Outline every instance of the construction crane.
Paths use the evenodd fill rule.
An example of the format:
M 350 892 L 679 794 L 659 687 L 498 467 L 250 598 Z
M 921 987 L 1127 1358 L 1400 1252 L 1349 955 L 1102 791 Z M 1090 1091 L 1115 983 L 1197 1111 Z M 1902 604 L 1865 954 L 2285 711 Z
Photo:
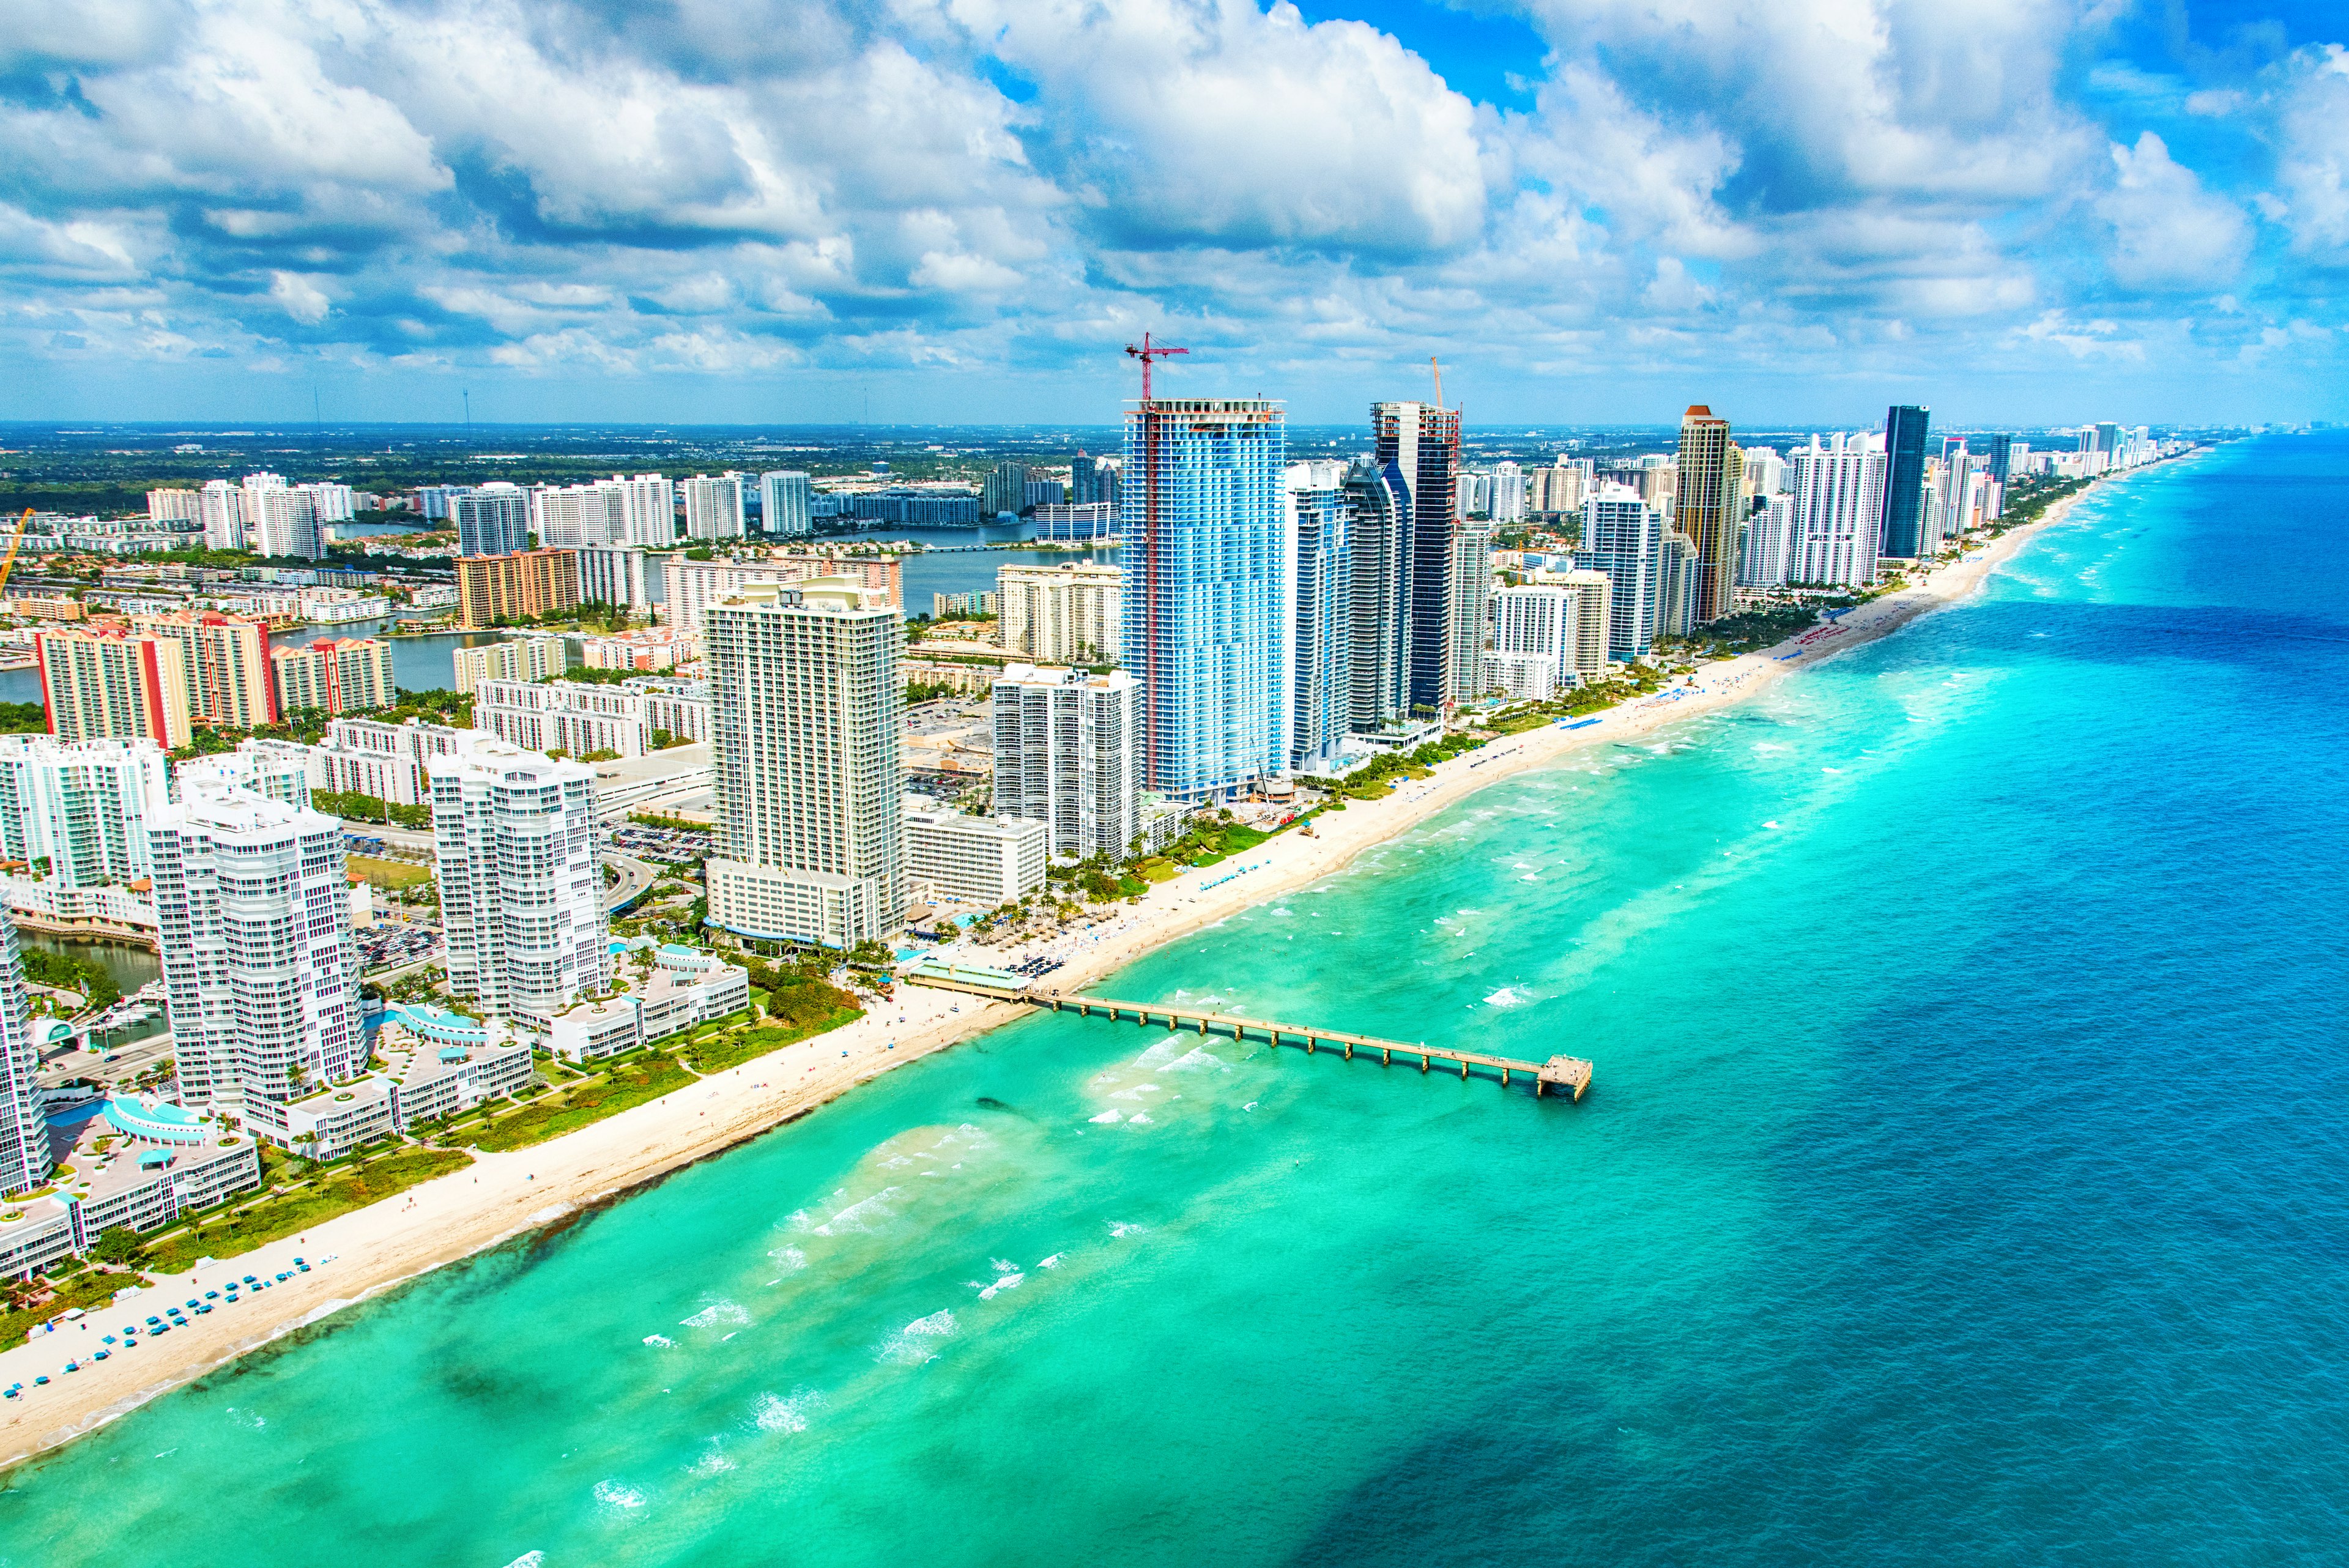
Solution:
M 27 525 L 35 514 L 33 508 L 27 508 L 17 520 L 11 533 L 5 560 L 0 560 L 0 597 L 5 597 L 5 586 L 16 557 Z
M 1143 383 L 1143 399 L 1146 402 L 1152 399 L 1152 362 L 1154 358 L 1177 355 L 1188 355 L 1187 348 L 1154 346 L 1147 330 L 1140 346 L 1127 345 L 1123 350 L 1126 354 L 1138 359 L 1142 365 Z

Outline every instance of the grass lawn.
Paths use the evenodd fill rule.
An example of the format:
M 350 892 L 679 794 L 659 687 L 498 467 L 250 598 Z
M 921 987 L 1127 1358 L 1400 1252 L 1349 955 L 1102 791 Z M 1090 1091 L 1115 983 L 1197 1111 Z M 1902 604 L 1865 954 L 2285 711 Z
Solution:
M 351 855 L 347 860 L 347 870 L 373 885 L 395 890 L 429 883 L 432 880 L 432 872 L 427 867 L 405 862 Z
M 153 1246 L 139 1262 L 141 1268 L 162 1273 L 185 1270 L 204 1255 L 226 1259 L 308 1229 L 470 1164 L 470 1157 L 458 1150 L 405 1149 L 350 1170 L 339 1170 L 309 1186 L 226 1214 Z
M 690 1043 L 680 1053 L 694 1070 L 706 1075 L 734 1067 L 790 1044 L 812 1037 L 856 1020 L 863 1012 L 855 1006 L 842 1006 L 812 1020 L 773 1023 Z
M 608 1075 L 533 1104 L 513 1114 L 492 1120 L 488 1127 L 452 1135 L 467 1145 L 495 1152 L 531 1147 L 648 1101 L 696 1080 L 671 1057 L 655 1053 L 611 1068 Z
M 135 1272 L 102 1272 L 88 1270 L 59 1283 L 55 1298 L 36 1308 L 16 1309 L 0 1312 L 0 1345 L 14 1346 L 25 1343 L 27 1330 L 77 1306 L 89 1312 L 112 1302 L 116 1291 L 142 1282 Z

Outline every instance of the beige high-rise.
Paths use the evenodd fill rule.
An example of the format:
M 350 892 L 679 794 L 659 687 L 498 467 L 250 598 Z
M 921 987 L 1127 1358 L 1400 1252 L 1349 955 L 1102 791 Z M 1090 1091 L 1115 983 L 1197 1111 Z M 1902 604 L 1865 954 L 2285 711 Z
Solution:
M 1690 406 L 1681 427 L 1674 514 L 1676 529 L 1695 544 L 1699 558 L 1692 596 L 1694 621 L 1703 623 L 1725 617 L 1733 609 L 1733 585 L 1739 542 L 1742 454 L 1731 440 L 1729 421 L 1714 417 L 1707 405 Z
M 1116 565 L 1072 563 L 1054 566 L 1007 566 L 999 570 L 998 608 L 1005 652 L 1057 664 L 1093 666 L 1116 662 L 1120 655 L 1123 573 Z

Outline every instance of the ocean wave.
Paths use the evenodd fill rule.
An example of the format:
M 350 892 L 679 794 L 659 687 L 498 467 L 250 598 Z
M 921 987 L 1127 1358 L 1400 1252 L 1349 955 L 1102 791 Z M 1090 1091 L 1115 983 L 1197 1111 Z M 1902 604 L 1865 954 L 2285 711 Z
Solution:
M 1483 999 L 1486 1005 L 1497 1007 L 1513 1007 L 1526 1004 L 1531 999 L 1519 992 L 1513 987 L 1504 986 Z
M 1089 1118 L 1090 1123 L 1097 1125 L 1117 1125 L 1123 1120 L 1122 1114 L 1114 1109 L 1109 1109 Z
M 795 1272 L 807 1267 L 807 1256 L 803 1251 L 795 1247 L 787 1246 L 769 1251 L 768 1255 L 771 1260 L 781 1264 L 788 1271 Z
M 544 1562 L 544 1552 L 541 1550 L 533 1550 L 513 1560 L 506 1568 L 542 1568 Z
M 920 1365 L 936 1358 L 938 1353 L 931 1347 L 936 1341 L 950 1337 L 957 1332 L 957 1324 L 950 1309 L 941 1309 L 935 1313 L 916 1320 L 885 1342 L 881 1349 L 882 1357 L 910 1365 Z
M 1140 1223 L 1112 1221 L 1110 1225 L 1110 1233 L 1114 1240 L 1131 1235 L 1143 1233 L 1146 1228 Z
M 594 1489 L 594 1495 L 596 1501 L 609 1507 L 631 1511 L 640 1509 L 646 1505 L 647 1498 L 641 1490 L 627 1486 L 615 1480 L 605 1480 L 597 1483 Z
M 685 1468 L 688 1474 L 704 1477 L 719 1474 L 738 1468 L 737 1463 L 723 1453 L 722 1438 L 713 1437 L 704 1453 Z
M 874 1223 L 895 1218 L 896 1210 L 888 1204 L 902 1189 L 893 1185 L 869 1197 L 838 1210 L 823 1222 L 813 1228 L 813 1234 L 830 1237 L 846 1233 L 872 1234 Z
M 656 1333 L 644 1337 L 643 1343 L 647 1345 L 657 1348 L 674 1348 L 677 1342 L 663 1334 Z
M 1129 1127 L 1140 1126 L 1153 1123 L 1153 1119 L 1146 1112 L 1136 1111 L 1128 1117 L 1125 1125 Z
M 732 1301 L 721 1299 L 705 1306 L 703 1310 L 681 1321 L 681 1326 L 706 1328 L 723 1324 L 736 1326 L 748 1324 L 751 1321 L 747 1310 Z
M 751 1421 L 758 1429 L 764 1432 L 802 1433 L 808 1428 L 810 1412 L 823 1402 L 821 1394 L 812 1390 L 799 1389 L 787 1398 L 770 1392 L 761 1395 L 754 1407 Z

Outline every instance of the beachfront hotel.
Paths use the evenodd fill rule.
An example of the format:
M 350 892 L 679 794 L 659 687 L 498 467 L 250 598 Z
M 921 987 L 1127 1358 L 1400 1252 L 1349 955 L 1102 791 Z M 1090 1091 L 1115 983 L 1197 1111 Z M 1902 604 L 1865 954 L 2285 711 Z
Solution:
M 1794 496 L 1789 581 L 1801 584 L 1865 587 L 1873 582 L 1876 574 L 1888 464 L 1881 437 L 1864 432 L 1854 434 L 1837 433 L 1823 443 L 1816 434 L 1791 456 Z
M 1140 401 L 1126 415 L 1123 537 L 1126 540 L 1123 667 L 1141 683 L 1142 758 L 1144 785 L 1178 800 L 1195 801 L 1230 795 L 1288 772 L 1290 696 L 1285 654 L 1289 592 L 1284 564 L 1282 475 L 1287 465 L 1285 414 L 1279 402 L 1262 400 L 1166 399 Z
M 46 1125 L 41 1112 L 36 1078 L 39 1061 L 31 1031 L 29 999 L 15 923 L 5 911 L 0 911 L 0 1196 L 17 1194 L 41 1185 L 52 1167 Z
M 492 1019 L 514 1021 L 543 1033 L 558 1011 L 605 983 L 608 930 L 598 858 L 594 768 L 577 762 L 554 760 L 491 736 L 468 732 L 456 751 L 427 762 L 450 991 L 474 1000 Z
M 1343 481 L 1349 504 L 1349 553 L 1351 564 L 1350 729 L 1374 732 L 1403 718 L 1409 711 L 1411 570 L 1410 538 L 1412 510 L 1409 490 L 1398 464 L 1361 459 L 1350 465 Z
M 1123 860 L 1141 831 L 1140 683 L 1124 670 L 1102 674 L 1013 663 L 992 686 L 993 806 L 998 814 L 1040 821 L 1048 826 L 1050 853 L 1080 860 L 1101 855 Z
M 902 617 L 850 578 L 814 578 L 793 585 L 755 581 L 736 587 L 708 607 L 705 619 L 718 854 L 705 864 L 709 920 L 739 935 L 846 948 L 900 930 L 907 899 L 901 796 Z
M 259 1137 L 288 1143 L 284 1106 L 317 1089 L 356 1077 L 364 1058 L 361 1008 L 341 826 L 330 816 L 202 776 L 182 779 L 181 800 L 153 814 L 150 836 L 160 953 L 183 1105 L 241 1120 Z

